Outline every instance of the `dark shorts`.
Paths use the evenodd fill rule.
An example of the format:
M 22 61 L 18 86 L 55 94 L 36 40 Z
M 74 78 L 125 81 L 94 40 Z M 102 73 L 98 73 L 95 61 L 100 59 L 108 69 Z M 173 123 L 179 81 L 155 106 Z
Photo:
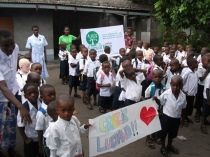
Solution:
M 99 106 L 100 106 L 105 109 L 111 109 L 112 105 L 113 96 L 111 95 L 110 97 L 100 96 L 99 94 Z
M 210 106 L 207 105 L 207 99 L 203 99 L 203 105 L 202 112 L 202 116 L 207 117 L 210 115 Z
M 73 76 L 69 75 L 69 86 L 70 88 L 75 87 L 77 87 L 79 84 L 79 76 Z
M 113 95 L 112 107 L 114 110 L 117 109 L 122 108 L 124 105 L 124 101 L 120 101 L 118 100 L 121 92 L 121 88 L 117 86 L 116 85 Z
M 69 69 L 68 60 L 63 60 L 65 61 L 60 61 L 60 78 L 63 78 L 65 75 L 67 77 L 69 74 Z
M 96 80 L 95 82 L 94 77 L 87 77 L 87 96 L 90 97 L 92 95 L 97 95 L 98 93 L 98 91 L 96 89 Z
M 138 103 L 134 101 L 129 99 L 126 99 L 124 102 L 124 107 L 129 106 L 133 104 Z
M 162 130 L 160 130 L 157 134 L 158 137 L 161 138 L 166 138 L 167 134 L 169 136 L 167 137 L 174 138 L 177 136 L 179 128 L 180 122 L 180 118 L 172 118 L 164 114 L 161 117 L 160 121 L 161 123 Z
M 87 87 L 87 76 L 85 75 L 81 75 L 80 78 L 80 85 L 79 89 L 83 91 L 86 91 Z

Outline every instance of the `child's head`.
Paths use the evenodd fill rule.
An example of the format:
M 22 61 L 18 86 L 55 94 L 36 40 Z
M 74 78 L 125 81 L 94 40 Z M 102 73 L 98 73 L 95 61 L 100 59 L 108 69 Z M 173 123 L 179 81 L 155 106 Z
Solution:
M 109 46 L 105 46 L 104 48 L 104 52 L 108 54 L 110 54 L 111 51 Z
M 185 50 L 187 52 L 188 52 L 192 51 L 193 47 L 192 49 L 192 45 L 186 45 Z
M 38 88 L 40 85 L 40 80 L 41 78 L 39 74 L 35 72 L 30 72 L 27 77 L 26 83 L 34 83 Z
M 33 72 L 35 72 L 39 74 L 40 76 L 42 72 L 42 65 L 39 63 L 33 63 L 31 66 L 31 67 L 30 71 Z
M 100 64 L 101 63 L 102 63 L 106 61 L 108 61 L 108 59 L 107 55 L 103 54 L 102 53 L 99 57 Z
M 173 48 L 175 52 L 177 49 L 177 44 L 173 44 L 172 46 L 172 50 Z
M 145 50 L 149 49 L 149 43 L 144 43 L 144 49 L 147 49 Z
M 29 102 L 33 105 L 33 104 L 37 104 L 37 102 L 39 94 L 38 87 L 33 83 L 26 83 L 24 87 L 23 88 L 25 98 L 28 99 Z
M 188 59 L 189 58 L 193 58 L 195 55 L 196 54 L 192 51 L 188 51 L 187 54 L 186 58 Z
M 169 47 L 168 42 L 164 42 L 163 45 L 164 47 L 168 47 L 168 45 Z
M 204 53 L 208 53 L 209 49 L 207 47 L 203 47 L 201 50 L 201 55 L 206 54 Z
M 32 28 L 33 34 L 36 36 L 38 36 L 39 31 L 39 27 L 37 25 L 33 25 Z
M 95 61 L 97 55 L 97 51 L 95 49 L 91 49 L 89 52 L 89 56 L 93 62 L 94 61 Z
M 159 47 L 154 47 L 154 49 L 153 50 L 155 54 L 158 54 L 159 52 Z
M 119 52 L 121 56 L 125 56 L 126 52 L 125 48 L 120 48 Z
M 170 49 L 169 47 L 165 47 L 165 54 L 167 54 L 168 56 Z
M 66 50 L 66 43 L 65 42 L 61 42 L 60 45 L 60 46 L 62 50 Z
M 135 75 L 135 71 L 132 67 L 128 67 L 124 69 L 125 76 L 129 79 L 131 80 L 135 80 L 136 74 Z
M 180 44 L 179 43 L 177 47 L 180 52 L 183 51 L 183 46 Z
M 15 44 L 13 36 L 11 32 L 7 30 L 0 30 L 0 48 L 2 51 L 4 53 L 8 56 L 12 54 L 15 47 Z
M 70 121 L 74 111 L 75 110 L 74 105 L 74 101 L 73 97 L 72 97 L 69 95 L 62 95 L 58 97 L 57 102 L 57 107 L 56 109 L 57 113 L 61 119 L 68 121 Z
M 202 63 L 204 68 L 207 68 L 208 64 L 209 66 L 210 60 L 210 56 L 208 55 L 203 55 L 202 58 Z
M 126 61 L 124 60 L 129 60 L 131 63 L 131 58 L 128 56 L 123 56 L 121 60 L 121 62 Z
M 85 48 L 85 45 L 81 44 L 79 45 L 79 49 L 82 53 L 82 49 Z
M 143 52 L 139 50 L 137 51 L 136 52 L 136 58 L 138 58 L 141 62 L 143 58 Z
M 137 46 L 141 48 L 143 45 L 143 41 L 138 41 L 137 44 Z
M 160 55 L 156 55 L 153 57 L 153 61 L 154 61 L 156 65 L 161 66 L 163 65 L 163 57 Z
M 48 115 L 52 118 L 54 122 L 57 121 L 58 115 L 56 111 L 57 105 L 55 101 L 52 102 L 48 105 L 47 110 Z
M 198 67 L 198 63 L 196 59 L 194 58 L 190 58 L 188 59 L 187 60 L 187 64 L 189 68 L 193 71 Z
M 131 61 L 129 60 L 126 60 L 122 61 L 122 68 L 124 69 L 130 67 L 132 67 Z
M 70 47 L 70 52 L 72 49 L 76 49 L 76 47 L 73 43 Z
M 85 56 L 85 59 L 88 55 L 88 49 L 85 47 L 84 46 L 81 50 L 81 52 L 84 58 Z
M 171 82 L 170 82 L 172 93 L 175 95 L 179 95 L 179 93 L 182 88 L 183 84 L 183 80 L 181 76 L 179 75 L 175 75 L 171 78 Z
M 102 70 L 103 70 L 105 74 L 109 74 L 110 70 L 110 63 L 108 61 L 104 61 L 102 64 Z
M 21 71 L 22 72 L 26 74 L 30 71 L 30 64 L 31 64 L 29 60 L 24 58 L 23 58 L 19 60 L 19 67 Z
M 175 72 L 179 70 L 180 65 L 178 60 L 176 59 L 172 59 L 170 62 L 170 68 L 172 72 Z
M 175 49 L 170 49 L 169 53 L 170 57 L 170 58 L 174 58 L 175 56 Z
M 136 53 L 135 49 L 132 49 L 129 53 L 129 57 L 132 59 L 134 59 L 136 57 Z
M 145 59 L 148 61 L 152 61 L 153 55 L 153 51 L 151 50 L 147 50 L 144 55 Z
M 162 84 L 161 83 L 161 82 L 163 79 L 163 71 L 159 69 L 155 69 L 154 71 L 153 69 L 152 80 L 156 85 Z
M 71 49 L 71 54 L 73 58 L 76 58 L 77 52 L 77 50 L 75 49 Z
M 46 84 L 40 87 L 40 97 L 47 106 L 50 102 L 55 101 L 56 97 L 56 93 L 54 87 L 52 85 Z

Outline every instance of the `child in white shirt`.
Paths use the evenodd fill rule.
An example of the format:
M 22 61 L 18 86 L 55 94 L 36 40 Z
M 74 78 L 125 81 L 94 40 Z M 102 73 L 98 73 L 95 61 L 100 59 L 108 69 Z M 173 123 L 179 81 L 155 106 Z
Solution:
M 106 109 L 111 108 L 112 102 L 113 95 L 112 97 L 113 91 L 114 79 L 113 75 L 110 71 L 110 63 L 108 61 L 104 61 L 102 64 L 102 71 L 99 75 L 96 82 L 98 87 L 100 88 L 99 99 L 100 100 L 99 107 L 99 111 L 102 113 L 106 113 Z
M 26 102 L 23 103 L 23 106 L 28 110 L 32 120 L 32 123 L 30 124 L 26 124 L 21 122 L 20 112 L 18 112 L 17 119 L 17 125 L 20 133 L 23 139 L 24 143 L 24 155 L 25 157 L 29 157 L 34 156 L 34 157 L 39 155 L 39 151 L 38 134 L 36 130 L 35 131 L 36 121 L 36 116 L 39 109 L 41 105 L 41 103 L 38 99 L 39 93 L 38 88 L 35 84 L 31 83 L 28 83 L 24 86 L 23 90 L 25 94 Z
M 182 62 L 181 66 L 184 68 L 187 68 L 188 67 L 187 63 L 187 59 L 192 58 L 194 58 L 195 55 L 194 52 L 190 51 L 188 53 L 187 51 L 187 56 L 185 58 Z
M 133 67 L 135 70 L 136 72 L 137 70 L 136 74 L 138 75 L 139 74 L 143 74 L 141 73 L 146 74 L 147 70 L 146 71 L 145 65 L 143 61 L 143 52 L 141 51 L 136 51 L 136 53 L 134 54 L 136 54 L 134 59 L 132 59 L 132 63 Z
M 114 68 L 116 75 L 118 71 L 122 62 L 122 57 L 124 57 L 126 53 L 126 52 L 125 48 L 120 48 L 119 52 L 119 56 L 116 58 L 116 62 L 114 63 L 116 63 L 116 67 L 114 67 L 115 69 Z
M 202 55 L 203 55 L 207 53 L 208 53 L 209 49 L 207 47 L 203 47 L 201 50 L 200 54 L 197 58 L 198 63 L 201 63 L 202 61 Z
M 59 156 L 60 157 L 81 157 L 83 156 L 81 139 L 80 137 L 80 133 L 84 133 L 88 127 L 92 126 L 89 124 L 85 124 L 81 126 L 80 127 L 80 122 L 74 115 L 73 117 L 74 107 L 74 100 L 71 96 L 67 95 L 62 95 L 58 98 L 57 102 L 57 106 L 58 120 L 50 125 L 50 126 L 46 132 L 48 132 L 48 136 L 46 138 L 46 143 L 50 150 L 50 156 L 53 157 Z
M 144 51 L 143 42 L 144 41 L 138 41 L 137 44 L 136 51 L 140 51 L 139 50 L 143 52 Z
M 36 120 L 37 120 L 35 129 L 36 129 L 38 133 L 39 149 L 40 154 L 42 154 L 43 144 L 43 135 L 48 127 L 49 126 L 49 122 L 51 118 L 48 116 L 47 111 L 47 106 L 48 106 L 50 102 L 55 101 L 56 97 L 56 93 L 54 87 L 48 84 L 46 84 L 40 87 L 40 98 L 42 99 L 42 103 L 41 106 L 38 111 L 36 116 Z
M 110 55 L 111 51 L 110 47 L 109 46 L 105 46 L 104 49 L 104 51 L 108 58 L 108 60 L 110 64 L 111 69 L 112 71 L 112 61 L 116 61 L 116 59 Z
M 39 63 L 32 63 L 31 67 L 30 72 L 35 72 L 39 74 L 41 77 L 42 69 L 42 65 Z M 40 78 L 40 86 L 41 86 L 47 83 L 46 82 L 44 79 Z

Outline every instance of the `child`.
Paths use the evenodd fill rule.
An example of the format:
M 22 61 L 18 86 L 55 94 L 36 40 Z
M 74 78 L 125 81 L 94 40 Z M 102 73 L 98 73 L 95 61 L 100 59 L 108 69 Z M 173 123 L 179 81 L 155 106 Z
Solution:
M 122 85 L 125 91 L 125 98 L 126 98 L 125 102 L 125 106 L 127 106 L 131 105 L 140 101 L 142 94 L 142 87 L 141 83 L 143 80 L 144 79 L 140 77 L 140 75 L 135 76 L 135 70 L 132 68 L 126 68 L 120 71 L 120 75 L 122 79 L 121 81 L 121 85 Z
M 175 50 L 174 49 L 170 49 L 169 52 L 169 56 L 165 56 L 164 59 L 164 63 L 166 64 L 170 64 L 170 61 L 173 59 L 175 59 Z M 167 51 L 167 48 L 166 49 Z
M 42 103 L 41 106 L 38 111 L 36 117 L 37 122 L 36 125 L 35 129 L 36 129 L 38 133 L 39 149 L 39 153 L 42 154 L 43 142 L 43 135 L 46 130 L 47 129 L 49 125 L 50 117 L 46 114 L 47 112 L 47 106 L 48 106 L 50 102 L 55 101 L 56 97 L 56 93 L 54 87 L 48 84 L 46 84 L 40 87 L 40 98 L 42 99 Z
M 159 70 L 163 71 L 163 67 L 162 69 L 163 63 L 163 57 L 160 55 L 155 55 L 153 59 L 153 60 L 155 64 L 154 68 L 153 69 L 153 70 L 157 69 L 161 69 Z
M 188 52 L 187 53 L 187 54 L 185 58 L 182 62 L 181 66 L 184 68 L 187 68 L 188 67 L 187 63 L 187 59 L 192 58 L 194 58 L 195 55 L 194 52 L 190 51 Z
M 83 57 L 82 52 L 83 48 L 85 48 L 85 45 L 81 44 L 80 43 L 79 50 L 81 50 L 77 53 L 76 58 L 78 61 Z
M 24 156 L 27 157 L 37 157 L 39 154 L 38 134 L 35 129 L 36 123 L 36 116 L 39 109 L 41 105 L 41 103 L 38 99 L 39 93 L 38 88 L 35 84 L 31 83 L 27 83 L 24 87 L 23 89 L 25 96 L 26 100 L 27 98 L 26 102 L 23 103 L 23 106 L 29 111 L 32 121 L 33 122 L 29 125 L 22 123 L 21 120 L 20 114 L 18 111 L 17 120 L 17 125 L 21 136 L 22 136 L 24 143 Z
M 89 110 L 93 110 L 93 107 L 91 103 L 90 102 L 90 98 L 92 94 L 94 98 L 94 103 L 92 104 L 97 105 L 96 98 L 97 93 L 95 80 L 94 77 L 94 69 L 99 68 L 100 66 L 100 62 L 96 60 L 96 52 L 97 54 L 96 50 L 92 49 L 89 52 L 90 60 L 89 60 L 86 62 L 84 72 L 87 76 L 87 94 L 88 102 L 88 106 L 87 106 Z
M 50 150 L 50 156 L 71 157 L 81 157 L 83 156 L 81 139 L 80 137 L 80 133 L 84 133 L 88 127 L 89 128 L 92 125 L 88 124 L 84 124 L 83 126 L 80 126 L 80 123 L 78 119 L 74 116 L 73 117 L 74 105 L 74 100 L 71 96 L 67 95 L 62 95 L 58 98 L 57 102 L 57 106 L 58 120 L 54 123 L 52 123 L 50 127 L 48 129 L 49 134 L 46 139 L 46 143 Z
M 32 63 L 31 67 L 30 72 L 37 72 L 41 77 L 42 69 L 42 65 L 39 63 Z M 40 86 L 44 85 L 45 83 L 46 85 L 46 81 L 44 79 L 40 78 Z
M 122 57 L 125 56 L 126 52 L 125 48 L 120 48 L 119 53 L 119 55 L 116 59 L 116 60 L 115 64 L 116 62 L 115 70 L 116 75 L 118 71 L 122 62 Z
M 27 76 L 30 70 L 30 63 L 28 59 L 22 58 L 24 59 L 20 59 L 19 62 L 19 66 L 20 70 L 18 71 L 16 75 L 16 79 L 20 88 L 20 90 L 18 92 L 17 96 L 18 100 L 22 103 L 25 103 L 23 102 L 22 101 L 22 91 L 25 84 L 26 84 Z
M 184 52 L 183 47 L 180 43 L 177 47 L 178 47 L 178 49 L 175 55 L 176 59 L 178 59 L 180 64 L 181 64 L 183 59 L 184 59 L 185 55 L 185 50 Z
M 155 55 L 159 55 L 160 54 L 159 49 L 159 47 L 154 47 L 153 50 Z
M 187 61 L 188 67 L 183 73 L 182 75 L 183 81 L 183 89 L 182 89 L 185 94 L 186 94 L 186 98 L 187 104 L 185 118 L 184 125 L 187 126 L 189 122 L 193 123 L 192 120 L 189 119 L 188 116 L 191 116 L 193 111 L 193 109 L 194 99 L 197 92 L 197 89 L 198 77 L 195 71 L 196 68 L 197 70 L 198 65 L 197 60 L 193 58 L 189 58 Z
M 143 51 L 144 51 L 143 42 L 144 41 L 139 41 L 138 40 L 137 45 L 136 51 L 140 51 L 138 50 Z
M 103 72 L 102 68 L 102 64 L 104 61 L 108 61 L 108 58 L 106 54 L 102 54 L 99 56 L 100 66 L 100 67 L 94 70 L 94 75 L 95 81 L 96 81 L 100 73 Z M 110 68 L 110 70 L 111 70 L 111 69 Z M 96 73 L 96 74 L 95 75 L 95 73 Z
M 79 84 L 79 76 L 77 76 L 76 72 L 76 68 L 78 60 L 76 59 L 77 51 L 76 49 L 71 49 L 71 56 L 69 53 L 69 62 L 68 60 L 69 66 L 69 95 L 71 95 L 73 86 L 74 88 L 74 97 L 81 98 L 80 95 L 77 94 L 77 87 Z
M 202 61 L 202 55 L 203 55 L 207 53 L 208 53 L 209 49 L 207 47 L 203 47 L 201 50 L 200 54 L 197 58 L 198 63 L 201 63 Z
M 194 119 L 195 117 L 195 122 L 200 122 L 200 118 L 201 114 L 202 114 L 201 109 L 203 105 L 203 101 L 204 97 L 203 96 L 205 81 L 209 73 L 208 69 L 207 68 L 208 64 L 209 66 L 210 60 L 210 56 L 206 55 L 203 55 L 202 58 L 202 63 L 200 63 L 198 64 L 198 68 L 196 73 L 197 73 L 199 79 L 198 84 L 198 90 L 196 96 L 196 98 L 194 107 L 196 110 L 195 115 Z
M 169 66 L 171 67 L 168 67 L 166 72 L 164 71 L 165 74 L 167 78 L 166 85 L 166 89 L 169 89 L 170 87 L 171 78 L 175 75 L 181 75 L 182 73 L 182 68 L 181 68 L 178 60 L 176 59 L 172 59 L 170 62 Z M 167 63 L 166 67 L 168 65 Z
M 176 75 L 172 77 L 170 85 L 171 85 L 171 88 L 167 90 L 163 93 L 157 98 L 156 96 L 152 98 L 156 101 L 157 104 L 163 106 L 163 114 L 160 119 L 161 123 L 162 130 L 157 133 L 158 137 L 161 138 L 162 144 L 161 148 L 160 150 L 162 155 L 166 157 L 169 157 L 168 151 L 172 152 L 176 154 L 179 154 L 179 150 L 173 146 L 172 145 L 173 139 L 177 136 L 180 124 L 180 118 L 182 114 L 182 119 L 183 121 L 184 110 L 186 107 L 186 98 L 185 94 L 181 91 L 182 85 L 183 80 L 181 76 Z M 168 143 L 166 147 L 165 144 L 166 137 L 168 134 Z
M 148 87 L 145 92 L 145 97 L 146 99 L 150 98 L 154 96 L 159 97 L 166 89 L 166 88 L 165 84 L 161 83 L 161 82 L 163 79 L 163 71 L 159 69 L 155 69 L 157 70 L 153 70 L 153 76 L 152 81 L 153 81 Z M 150 135 L 148 135 L 146 139 L 146 143 L 149 148 L 154 149 L 155 149 L 155 145 L 153 143 L 152 138 L 155 138 L 154 134 Z M 157 104 L 157 109 L 159 112 L 160 114 L 160 109 L 158 105 Z
M 165 48 L 168 47 L 169 47 L 168 42 L 165 42 L 163 43 L 162 52 L 165 52 Z
M 60 59 L 60 77 L 62 80 L 62 84 L 65 85 L 67 84 L 68 72 L 69 72 L 68 59 L 68 55 L 69 53 L 66 49 L 66 43 L 62 42 L 60 44 L 60 48 L 61 48 L 58 55 Z
M 84 74 L 85 63 L 87 62 L 88 50 L 87 48 L 83 47 L 81 50 L 82 56 L 79 61 L 79 69 L 81 73 L 80 77 L 79 75 L 80 79 L 80 88 L 78 89 L 82 90 L 83 96 L 82 95 L 83 103 L 87 104 L 85 103 L 87 103 L 86 92 L 87 80 L 87 76 L 88 75 Z
M 111 50 L 109 46 L 105 46 L 104 49 L 104 51 L 108 58 L 108 60 L 110 64 L 111 70 L 112 68 L 112 61 L 116 61 L 117 60 L 110 55 Z
M 210 69 L 210 63 L 207 67 L 208 75 L 206 78 L 204 87 L 203 96 L 204 97 L 203 101 L 202 116 L 202 121 L 201 126 L 200 128 L 202 133 L 204 134 L 208 134 L 208 132 L 206 126 L 207 125 L 210 123 L 207 121 L 207 118 L 210 114 L 210 90 L 209 92 L 210 88 L 210 77 L 209 73 Z
M 164 63 L 166 59 L 169 58 L 169 54 L 170 48 L 169 47 L 165 47 L 165 51 L 160 55 L 163 56 L 163 57 Z
M 145 68 L 143 60 L 143 52 L 141 51 L 136 51 L 136 55 L 134 59 L 132 59 L 132 64 L 134 69 L 135 67 L 135 71 L 139 71 L 135 74 L 139 74 L 142 73 L 146 74 L 147 70 Z
M 102 113 L 106 113 L 106 109 L 111 108 L 111 106 L 108 106 L 112 104 L 112 100 L 113 88 L 114 78 L 111 72 L 110 71 L 110 63 L 108 61 L 104 61 L 102 64 L 102 71 L 99 75 L 96 82 L 98 87 L 100 88 L 99 98 L 100 102 L 99 111 Z
M 26 83 L 33 83 L 38 87 L 40 87 L 40 79 L 41 77 L 38 73 L 34 72 L 30 72 L 27 77 Z

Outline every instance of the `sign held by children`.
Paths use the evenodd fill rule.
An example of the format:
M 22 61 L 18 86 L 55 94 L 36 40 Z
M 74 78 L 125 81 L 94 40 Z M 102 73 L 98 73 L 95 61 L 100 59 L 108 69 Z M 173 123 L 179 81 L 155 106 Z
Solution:
M 145 101 L 134 104 L 108 113 L 100 116 L 94 119 L 89 119 L 89 123 L 93 126 L 89 128 L 89 143 L 90 149 L 89 147 L 90 156 L 96 156 L 105 153 L 109 152 L 114 151 L 135 141 L 155 132 L 160 131 L 161 127 L 155 102 L 151 99 Z

